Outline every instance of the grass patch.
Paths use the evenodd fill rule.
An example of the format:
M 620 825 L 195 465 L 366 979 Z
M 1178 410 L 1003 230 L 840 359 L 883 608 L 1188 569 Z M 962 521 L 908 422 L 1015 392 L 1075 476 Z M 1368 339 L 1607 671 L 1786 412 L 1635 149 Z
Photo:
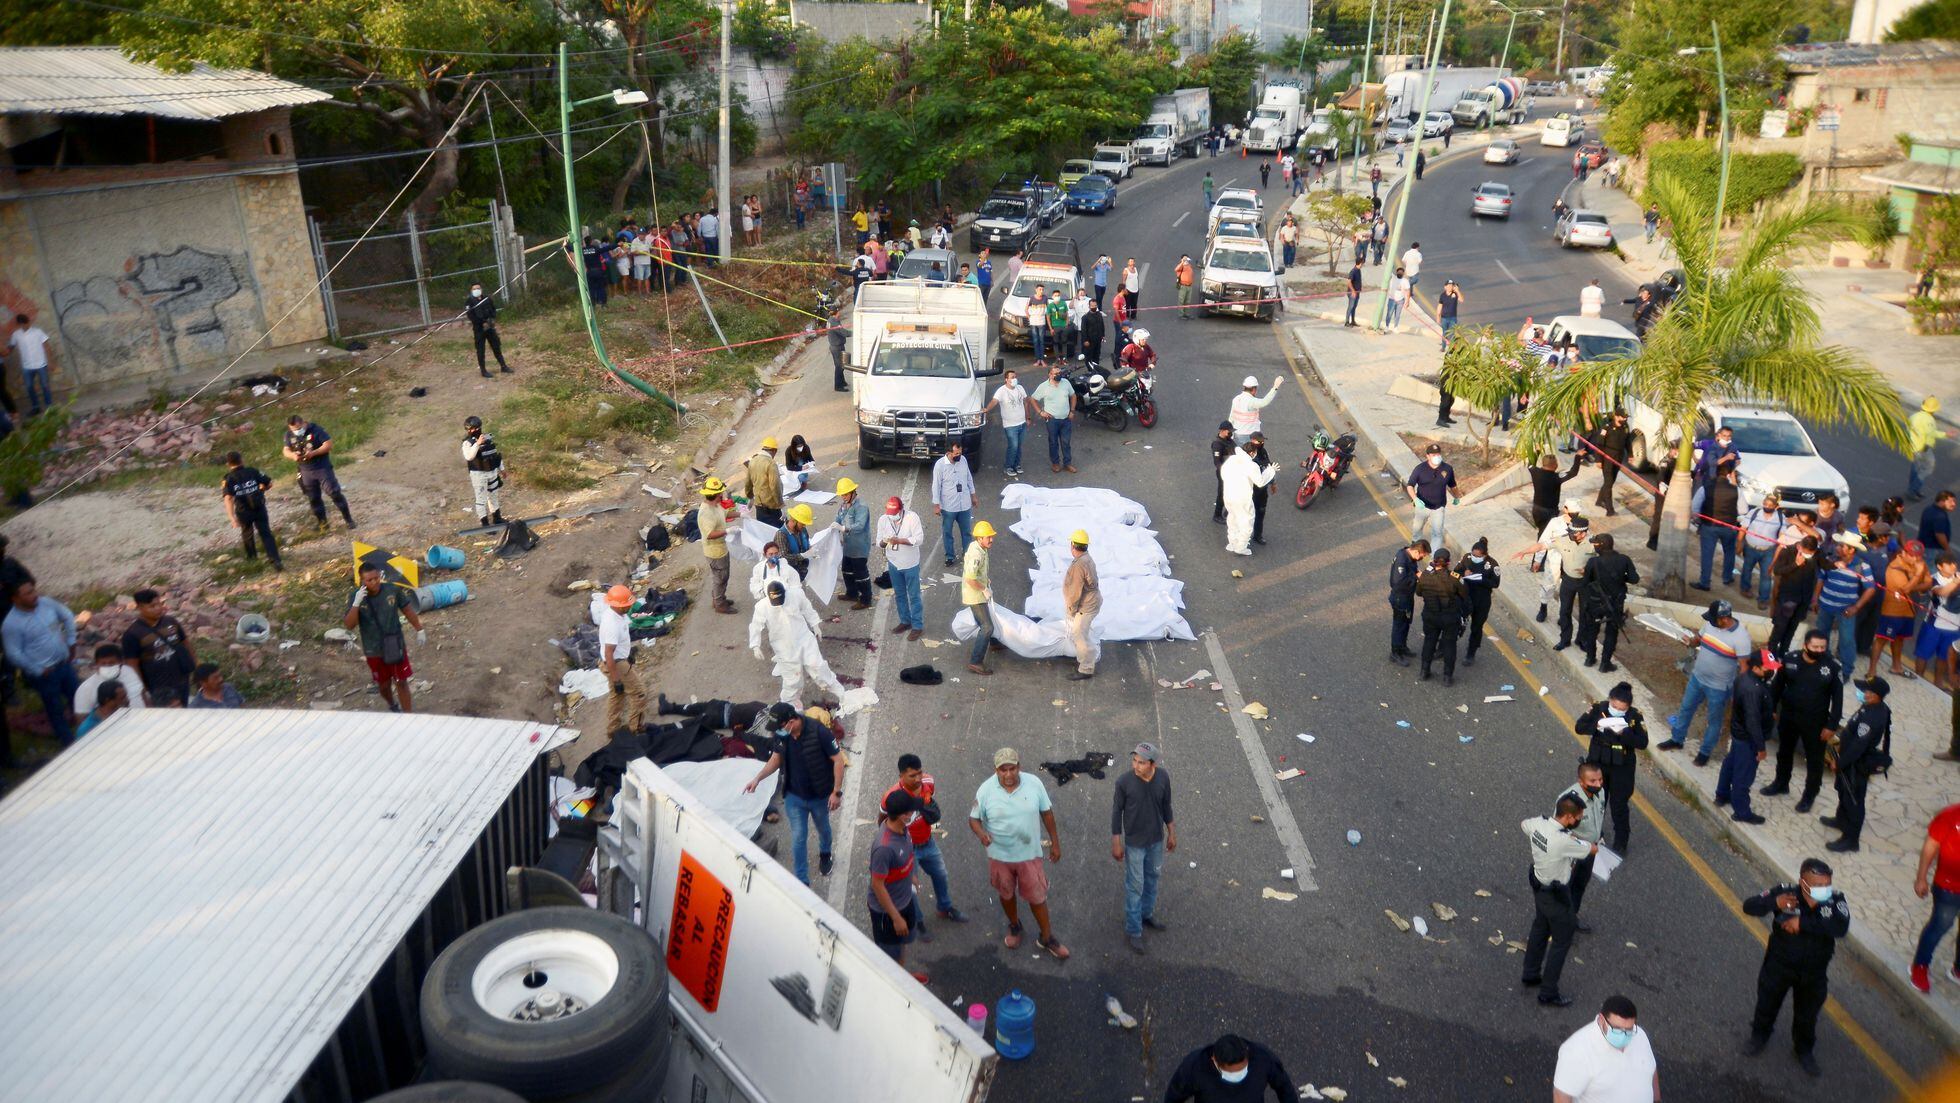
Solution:
M 72 612 L 99 612 L 109 607 L 120 595 L 114 591 L 100 587 L 91 587 L 68 599 L 66 603 Z

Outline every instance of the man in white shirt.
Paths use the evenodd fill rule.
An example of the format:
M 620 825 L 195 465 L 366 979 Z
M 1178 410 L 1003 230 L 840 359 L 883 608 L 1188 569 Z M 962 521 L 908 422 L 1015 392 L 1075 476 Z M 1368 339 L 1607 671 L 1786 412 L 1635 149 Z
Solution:
M 1247 375 L 1242 382 L 1242 390 L 1232 401 L 1229 413 L 1235 443 L 1244 444 L 1254 433 L 1262 430 L 1261 411 L 1275 399 L 1278 387 L 1284 382 L 1284 377 L 1276 375 L 1266 395 L 1262 398 L 1258 394 L 1256 377 Z
M 916 513 L 906 510 L 901 499 L 895 495 L 887 500 L 885 514 L 877 520 L 875 535 L 876 544 L 885 551 L 888 571 L 898 615 L 893 633 L 908 632 L 911 640 L 921 639 L 923 627 L 923 611 L 919 576 L 923 531 L 922 522 Z
M 9 347 L 15 351 L 29 405 L 28 416 L 37 415 L 54 404 L 49 383 L 51 358 L 48 348 L 49 336 L 42 328 L 32 324 L 27 314 L 18 314 L 15 319 L 15 327 L 9 338 Z
M 634 669 L 633 644 L 628 613 L 636 600 L 632 590 L 624 585 L 614 585 L 607 592 L 602 602 L 595 603 L 592 612 L 597 626 L 600 655 L 599 667 L 610 683 L 605 730 L 609 738 L 623 730 L 636 735 L 644 723 L 646 707 L 643 691 Z
M 1604 301 L 1604 293 L 1599 280 L 1595 277 L 1580 293 L 1580 314 L 1585 317 L 1600 317 Z
M 1018 373 L 1009 369 L 1004 376 L 1004 382 L 993 393 L 982 412 L 983 417 L 998 407 L 1006 440 L 1004 474 L 1014 478 L 1020 475 L 1020 457 L 1028 415 L 1027 406 L 1029 400 L 1027 392 L 1018 382 Z
M 1553 1081 L 1555 1103 L 1659 1103 L 1660 1095 L 1656 1060 L 1647 1035 L 1637 1024 L 1635 1003 L 1623 995 L 1613 995 L 1604 1000 L 1599 1014 L 1560 1045 Z
M 1404 267 L 1398 266 L 1389 283 L 1386 306 L 1383 318 L 1383 330 L 1392 332 L 1398 329 L 1403 309 L 1413 290 L 1414 282 L 1406 273 Z
M 703 243 L 703 250 L 707 255 L 704 263 L 711 267 L 716 266 L 721 255 L 720 248 L 720 220 L 713 210 L 703 214 L 699 222 L 699 228 Z
M 1123 289 L 1126 300 L 1126 314 L 1133 317 L 1138 307 L 1141 280 L 1140 271 L 1134 258 L 1129 258 L 1122 273 Z
M 1037 286 L 1025 309 L 1025 313 L 1034 355 L 1037 360 L 1044 360 L 1048 356 L 1050 335 L 1047 310 L 1048 304 L 1045 286 Z
M 1086 288 L 1077 290 L 1073 298 L 1069 300 L 1067 308 L 1068 328 L 1062 336 L 1063 355 L 1069 360 L 1081 360 L 1081 320 L 1088 312 L 1090 301 Z
M 1400 265 L 1401 275 L 1405 277 L 1411 292 L 1419 283 L 1419 274 L 1423 259 L 1419 242 L 1415 242 L 1403 255 Z
M 963 554 L 965 546 L 972 541 L 972 508 L 974 496 L 974 484 L 971 470 L 964 457 L 962 444 L 955 442 L 950 444 L 946 453 L 933 466 L 930 499 L 942 523 L 942 540 L 945 566 L 953 566 Z
M 128 695 L 127 709 L 136 710 L 146 707 L 143 683 L 135 669 L 125 663 L 121 648 L 115 643 L 99 645 L 95 650 L 96 670 L 80 684 L 73 698 L 73 712 L 77 721 L 98 707 L 100 686 L 107 682 L 116 681 L 123 685 Z

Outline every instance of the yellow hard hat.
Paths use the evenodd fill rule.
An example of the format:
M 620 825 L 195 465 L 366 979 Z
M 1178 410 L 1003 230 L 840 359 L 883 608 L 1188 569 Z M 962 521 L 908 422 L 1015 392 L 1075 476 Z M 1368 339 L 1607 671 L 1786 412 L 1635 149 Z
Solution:
M 709 476 L 703 484 L 701 492 L 704 496 L 712 497 L 720 495 L 726 491 L 726 484 L 716 476 Z
M 1937 413 L 1941 406 L 1940 400 L 1937 397 L 1929 396 L 1922 403 L 1922 409 L 1929 413 Z
M 776 438 L 770 436 L 764 438 L 760 446 L 765 450 L 777 450 L 779 446 Z
M 623 610 L 631 607 L 634 601 L 633 591 L 623 584 L 610 587 L 605 596 L 605 600 L 608 605 L 616 610 Z
M 982 520 L 975 524 L 972 530 L 973 536 L 977 538 L 991 537 L 996 535 L 996 531 L 989 522 Z
M 788 511 L 789 517 L 804 525 L 811 525 L 814 521 L 813 510 L 806 504 L 799 503 L 791 507 Z
M 858 488 L 858 484 L 852 479 L 846 477 L 838 480 L 836 487 L 836 491 L 840 496 L 846 494 L 854 493 Z
M 1078 529 L 1073 532 L 1070 538 L 1072 544 L 1078 545 L 1086 547 L 1090 542 L 1088 533 L 1082 529 Z

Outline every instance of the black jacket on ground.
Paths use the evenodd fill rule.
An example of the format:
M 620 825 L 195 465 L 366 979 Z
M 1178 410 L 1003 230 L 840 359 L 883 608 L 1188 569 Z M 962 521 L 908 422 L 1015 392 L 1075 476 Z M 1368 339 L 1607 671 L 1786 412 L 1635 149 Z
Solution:
M 1598 553 L 1587 562 L 1582 577 L 1585 586 L 1584 595 L 1587 613 L 1597 617 L 1618 616 L 1623 610 L 1629 586 L 1640 581 L 1638 571 L 1630 557 L 1615 550 Z
M 1803 900 L 1805 889 L 1799 884 L 1780 883 L 1758 895 L 1742 901 L 1742 910 L 1750 916 L 1773 916 L 1765 956 L 1803 972 L 1822 972 L 1834 956 L 1836 940 L 1847 935 L 1851 918 L 1848 903 L 1839 890 L 1828 903 L 1811 906 Z M 1796 915 L 1800 921 L 1798 934 L 1783 932 L 1775 901 L 1777 897 L 1786 893 L 1799 897 Z
M 1734 683 L 1730 717 L 1730 731 L 1732 743 L 1747 744 L 1754 750 L 1759 751 L 1765 748 L 1773 721 L 1773 697 L 1768 684 L 1760 676 L 1742 670 Z
M 1635 760 L 1635 752 L 1649 747 L 1649 738 L 1641 712 L 1637 707 L 1629 707 L 1626 714 L 1627 727 L 1618 733 L 1599 730 L 1598 723 L 1608 715 L 1608 702 L 1602 701 L 1596 703 L 1575 722 L 1575 733 L 1589 737 L 1589 744 L 1585 761 L 1604 766 L 1631 765 Z
M 1246 1079 L 1236 1084 L 1223 1082 L 1211 1060 L 1211 1046 L 1202 1047 L 1188 1054 L 1175 1071 L 1165 1090 L 1164 1103 L 1265 1103 L 1269 1090 L 1281 1103 L 1293 1103 L 1298 1097 L 1298 1091 L 1280 1061 L 1270 1050 L 1256 1042 L 1247 1041 L 1249 1056 Z
M 1819 662 L 1806 662 L 1802 649 L 1789 651 L 1771 683 L 1772 705 L 1782 713 L 1786 726 L 1792 722 L 1806 722 L 1824 730 L 1835 730 L 1839 727 L 1843 704 L 1842 668 L 1835 656 L 1827 653 Z

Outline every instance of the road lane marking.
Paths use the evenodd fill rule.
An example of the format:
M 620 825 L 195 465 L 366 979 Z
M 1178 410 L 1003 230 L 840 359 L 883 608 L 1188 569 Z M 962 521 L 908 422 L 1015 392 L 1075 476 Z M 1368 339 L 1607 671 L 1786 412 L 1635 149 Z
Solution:
M 1191 212 L 1187 209 L 1174 220 L 1172 227 L 1174 229 L 1178 228 L 1188 217 Z
M 1503 273 L 1508 278 L 1514 283 L 1520 283 L 1522 282 L 1504 263 L 1501 259 L 1492 257 L 1493 262 Z
M 856 833 L 856 812 L 865 774 L 872 767 L 869 749 L 871 721 L 878 708 L 874 707 L 859 712 L 850 723 L 851 767 L 846 772 L 840 806 L 839 824 L 833 825 L 833 871 L 826 897 L 832 907 L 846 915 L 845 898 L 849 890 Z M 870 652 L 864 672 L 864 685 L 876 689 L 890 616 L 897 603 L 893 600 L 876 602 L 869 638 L 882 644 Z M 906 503 L 911 503 L 918 484 L 920 465 L 912 464 L 898 496 Z
M 1739 898 L 1648 799 L 1636 790 L 1630 804 L 1688 865 L 1722 905 L 1760 946 L 1767 943 L 1766 925 L 1742 912 Z M 1829 997 L 1825 1010 L 1832 1021 L 1886 1079 L 1904 1096 L 1912 1096 L 1918 1089 L 1912 1077 L 1890 1056 L 1835 997 Z M 1334 423 L 1314 401 L 1307 382 L 1286 336 L 1277 330 L 1274 335 L 1311 411 L 1326 424 Z M 1408 541 L 1414 535 L 1392 504 L 1371 480 L 1361 480 L 1394 528 Z M 1493 634 L 1488 639 L 1525 682 L 1542 682 L 1501 635 Z M 1583 749 L 1587 741 L 1575 733 L 1575 718 L 1548 693 L 1537 698 Z
M 1245 702 L 1215 631 L 1206 628 L 1203 639 L 1219 682 L 1222 686 L 1231 720 L 1278 839 L 1294 871 L 1296 884 L 1303 891 L 1317 891 L 1318 887 L 1313 877 L 1314 862 L 1288 803 L 1280 792 L 1271 761 L 1257 731 L 1243 710 Z

